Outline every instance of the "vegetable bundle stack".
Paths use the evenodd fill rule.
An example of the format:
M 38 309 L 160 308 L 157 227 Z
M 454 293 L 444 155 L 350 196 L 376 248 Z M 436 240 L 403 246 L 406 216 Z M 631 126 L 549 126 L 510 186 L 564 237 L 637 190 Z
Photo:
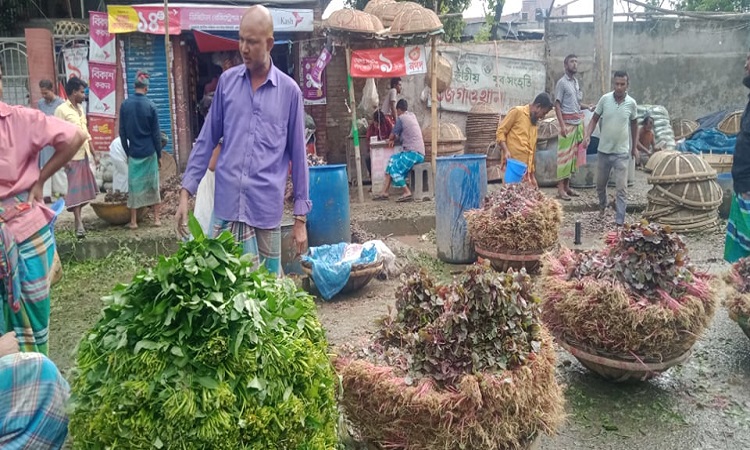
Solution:
M 552 433 L 562 420 L 563 401 L 560 388 L 555 378 L 555 355 L 550 336 L 539 322 L 539 299 L 532 296 L 529 276 L 524 273 L 496 273 L 483 266 L 474 266 L 451 285 L 438 285 L 424 272 L 402 277 L 402 285 L 397 292 L 397 316 L 383 319 L 378 337 L 368 348 L 337 358 L 335 362 L 344 386 L 342 402 L 346 414 L 365 440 L 391 448 L 415 450 L 440 449 L 523 449 L 542 432 Z
M 242 256 L 231 235 L 225 233 L 217 239 L 204 239 L 196 220 L 191 218 L 190 228 L 195 240 L 183 244 L 175 256 L 160 259 L 155 268 L 140 272 L 129 285 L 119 285 L 105 301 L 103 316 L 79 344 L 76 374 L 72 383 L 73 411 L 70 424 L 75 449 L 129 448 L 220 449 L 282 449 L 329 450 L 335 446 L 337 413 L 335 398 L 335 376 L 326 353 L 327 343 L 311 297 L 296 288 L 290 280 L 279 280 L 264 271 L 251 272 L 252 260 Z
M 482 209 L 465 212 L 469 232 L 473 241 L 479 248 L 493 252 L 518 254 L 527 253 L 542 253 L 557 243 L 559 230 L 562 219 L 562 209 L 558 201 L 545 196 L 542 192 L 526 183 L 504 185 L 486 198 Z
M 726 293 L 725 306 L 728 308 L 730 317 L 737 322 L 748 337 L 750 337 L 750 258 L 743 258 L 733 264 L 731 270 L 725 277 L 726 285 Z
M 708 275 L 696 271 L 690 264 L 684 242 L 667 227 L 643 224 L 626 226 L 608 235 L 604 250 L 575 253 L 567 249 L 546 256 L 542 278 L 543 318 L 553 333 L 564 342 L 598 355 L 642 364 L 651 361 L 663 362 L 686 353 L 692 346 L 711 320 L 716 307 L 715 294 Z

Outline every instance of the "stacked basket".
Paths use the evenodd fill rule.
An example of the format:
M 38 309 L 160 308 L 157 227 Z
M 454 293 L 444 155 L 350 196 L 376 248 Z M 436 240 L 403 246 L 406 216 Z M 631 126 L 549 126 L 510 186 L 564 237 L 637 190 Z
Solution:
M 648 206 L 643 215 L 648 220 L 670 226 L 674 232 L 699 232 L 715 227 L 718 221 L 718 208 L 721 204 L 723 192 L 716 181 L 716 171 L 699 155 L 684 153 L 668 154 L 654 169 L 648 181 L 655 186 L 648 192 Z
M 472 107 L 467 116 L 466 127 L 466 153 L 473 154 L 486 154 L 489 146 L 495 142 L 497 129 L 500 119 L 500 113 L 487 103 L 481 102 Z
M 466 138 L 458 126 L 453 123 L 445 122 L 440 122 L 438 132 L 438 142 L 437 157 L 460 155 L 464 154 L 464 147 Z M 425 147 L 425 162 L 432 161 L 432 125 L 430 124 L 421 130 Z

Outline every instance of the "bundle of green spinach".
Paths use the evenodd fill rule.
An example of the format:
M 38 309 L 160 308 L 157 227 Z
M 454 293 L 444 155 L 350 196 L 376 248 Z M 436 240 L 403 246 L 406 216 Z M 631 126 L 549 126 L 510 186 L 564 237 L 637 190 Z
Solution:
M 205 238 L 193 217 L 189 223 L 194 239 L 183 244 L 175 255 L 161 258 L 155 267 L 138 273 L 130 284 L 117 286 L 107 298 L 101 318 L 79 343 L 76 368 L 72 382 L 72 410 L 70 428 L 76 449 L 264 449 L 328 450 L 336 446 L 335 376 L 327 355 L 327 343 L 311 297 L 286 279 L 279 279 L 263 270 L 253 271 L 251 259 L 240 255 L 240 249 L 228 232 L 215 239 Z

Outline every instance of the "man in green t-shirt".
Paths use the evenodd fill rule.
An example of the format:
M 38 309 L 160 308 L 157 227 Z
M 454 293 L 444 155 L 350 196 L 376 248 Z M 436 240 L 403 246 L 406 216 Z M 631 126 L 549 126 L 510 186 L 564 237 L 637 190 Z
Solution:
M 628 169 L 630 158 L 637 158 L 637 105 L 635 100 L 627 94 L 629 79 L 626 71 L 615 71 L 613 78 L 614 90 L 602 96 L 599 101 L 585 134 L 584 146 L 588 146 L 591 135 L 600 123 L 600 139 L 598 148 L 597 187 L 600 215 L 605 215 L 607 204 L 607 185 L 612 171 L 616 187 L 615 218 L 616 225 L 620 226 L 624 224 L 627 198 L 626 193 Z

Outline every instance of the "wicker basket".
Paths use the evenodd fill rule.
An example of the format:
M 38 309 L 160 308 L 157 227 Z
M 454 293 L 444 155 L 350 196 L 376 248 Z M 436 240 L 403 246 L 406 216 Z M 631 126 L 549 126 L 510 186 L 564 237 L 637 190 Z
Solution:
M 395 4 L 387 3 L 379 3 L 371 9 L 370 13 L 378 17 L 385 27 L 390 27 L 394 19 L 401 11 L 409 9 L 419 9 L 424 7 L 414 2 L 402 1 Z
M 722 201 L 723 193 L 721 188 L 715 180 L 703 180 L 705 181 L 657 185 L 652 188 L 655 197 L 662 197 L 670 201 L 673 205 L 701 211 L 709 210 L 718 208 Z
M 104 221 L 111 225 L 122 225 L 127 224 L 130 220 L 130 210 L 127 206 L 127 202 L 91 202 L 90 204 L 97 216 Z M 138 210 L 137 217 L 138 221 L 142 219 L 145 209 L 142 208 Z
M 728 115 L 718 124 L 717 128 L 724 133 L 728 135 L 734 135 L 739 134 L 741 127 L 741 121 L 743 110 L 738 110 Z
M 697 130 L 699 126 L 698 122 L 692 120 L 684 119 L 673 119 L 670 124 L 673 131 L 674 137 L 676 141 L 686 138 L 693 134 Z
M 443 93 L 448 89 L 451 83 L 453 75 L 453 69 L 450 60 L 441 55 L 438 55 L 437 60 L 437 68 L 436 73 L 437 89 L 438 93 Z M 432 65 L 431 59 L 428 63 L 428 72 L 425 78 L 425 84 L 427 87 L 431 87 Z
M 73 21 L 64 20 L 60 20 L 55 23 L 53 29 L 53 35 L 58 36 L 74 36 L 85 35 L 89 34 L 89 29 L 88 25 L 81 23 Z
M 429 33 L 441 30 L 443 26 L 440 20 L 435 12 L 423 7 L 418 8 L 408 8 L 402 9 L 394 18 L 390 26 L 389 35 L 406 35 L 422 33 Z
M 382 258 L 378 258 L 374 263 L 368 264 L 360 264 L 352 266 L 349 278 L 346 284 L 338 294 L 346 294 L 355 292 L 366 286 L 371 280 L 382 272 L 383 268 L 383 262 Z M 312 266 L 310 262 L 302 260 L 301 263 L 302 271 L 307 275 L 307 279 L 303 282 L 303 286 L 309 293 L 318 294 L 317 288 L 315 288 L 312 278 Z
M 644 171 L 648 173 L 652 173 L 655 167 L 659 165 L 663 159 L 671 155 L 680 153 L 675 151 L 662 150 L 664 151 L 658 151 L 653 154 L 649 159 L 644 167 Z
M 672 367 L 685 361 L 691 354 L 690 348 L 665 357 L 660 361 L 649 360 L 632 355 L 628 355 L 624 357 L 612 355 L 606 355 L 596 350 L 571 343 L 563 337 L 558 335 L 556 339 L 558 343 L 576 358 L 583 366 L 607 380 L 618 382 L 637 381 L 644 381 L 652 378 Z
M 725 154 L 717 154 L 710 153 L 706 154 L 702 154 L 703 159 L 718 173 L 726 173 L 731 172 L 731 168 L 733 163 L 733 155 Z
M 541 267 L 541 259 L 546 251 L 528 252 L 522 253 L 518 252 L 512 253 L 498 253 L 483 249 L 475 244 L 475 250 L 478 256 L 483 258 L 489 260 L 493 269 L 499 272 L 506 272 L 509 268 L 518 271 L 525 267 L 527 274 L 539 274 Z
M 376 34 L 381 32 L 385 29 L 379 19 L 375 16 L 362 11 L 346 8 L 335 11 L 323 22 L 323 26 L 326 28 L 350 32 Z
M 716 179 L 716 171 L 699 155 L 688 153 L 678 153 L 665 156 L 653 170 L 652 175 L 648 177 L 648 182 L 652 184 L 671 183 L 680 183 L 692 181 L 699 181 Z
M 376 15 L 375 12 L 377 8 L 376 7 L 381 5 L 385 8 L 388 7 L 384 5 L 388 5 L 395 6 L 396 2 L 395 0 L 370 0 L 364 8 L 364 12 L 372 15 Z

